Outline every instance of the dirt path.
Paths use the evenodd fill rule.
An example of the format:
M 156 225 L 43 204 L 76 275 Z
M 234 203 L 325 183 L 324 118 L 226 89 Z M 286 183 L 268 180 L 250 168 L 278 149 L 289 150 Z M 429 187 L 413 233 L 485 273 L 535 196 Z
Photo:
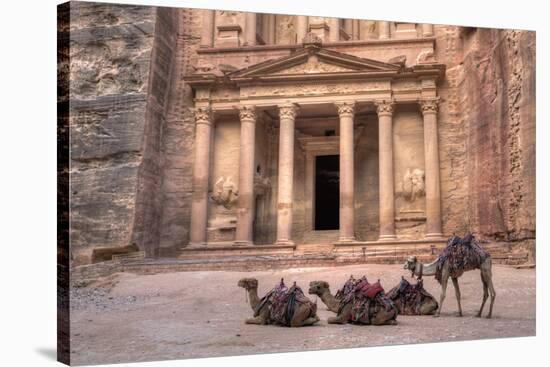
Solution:
M 204 357 L 353 347 L 535 335 L 535 269 L 520 270 L 496 265 L 492 268 L 497 295 L 493 316 L 490 320 L 474 317 L 480 305 L 482 293 L 479 271 L 468 272 L 460 280 L 464 318 L 456 317 L 457 306 L 453 286 L 449 285 L 441 317 L 398 316 L 398 326 L 327 325 L 326 318 L 333 315 L 318 298 L 320 322 L 316 326 L 292 329 L 274 326 L 245 325 L 243 321 L 253 313 L 246 302 L 244 290 L 235 286 L 240 278 L 254 276 L 259 280 L 259 295 L 264 295 L 283 276 L 288 286 L 295 280 L 306 293 L 311 280 L 328 280 L 334 293 L 352 273 L 356 276 L 366 274 L 370 281 L 379 278 L 387 291 L 395 285 L 405 273 L 400 265 L 356 265 L 341 267 L 293 269 L 261 272 L 186 272 L 152 275 L 118 274 L 100 280 L 85 288 L 76 288 L 72 293 L 72 360 L 73 364 L 111 363 Z M 425 278 L 424 283 L 426 289 L 439 299 L 440 289 L 434 278 Z

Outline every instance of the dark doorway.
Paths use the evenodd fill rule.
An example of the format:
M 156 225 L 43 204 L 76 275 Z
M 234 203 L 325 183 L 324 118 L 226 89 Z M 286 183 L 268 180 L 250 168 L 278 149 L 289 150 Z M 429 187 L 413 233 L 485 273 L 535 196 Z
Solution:
M 316 156 L 315 195 L 315 230 L 335 230 L 339 229 L 339 155 L 328 155 L 326 156 Z

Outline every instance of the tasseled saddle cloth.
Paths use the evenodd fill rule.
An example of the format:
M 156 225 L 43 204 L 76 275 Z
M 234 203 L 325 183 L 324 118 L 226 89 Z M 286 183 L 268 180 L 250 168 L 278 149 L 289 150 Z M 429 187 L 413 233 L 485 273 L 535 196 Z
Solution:
M 422 280 L 418 280 L 417 284 L 411 284 L 403 277 L 399 284 L 387 293 L 387 297 L 393 301 L 401 315 L 421 315 L 420 309 L 423 303 L 428 299 L 432 299 L 437 305 L 437 302 L 431 294 L 424 289 Z
M 442 268 L 445 261 L 449 261 L 450 271 L 450 275 L 452 278 L 459 277 L 466 271 L 480 268 L 481 265 L 490 255 L 481 247 L 472 234 L 468 234 L 461 238 L 457 236 L 452 236 L 448 241 L 447 245 L 437 260 L 436 271 L 435 278 L 441 283 L 442 272 Z
M 316 304 L 312 303 L 305 295 L 300 287 L 295 284 L 288 289 L 281 278 L 281 282 L 261 299 L 259 304 L 255 310 L 254 316 L 258 316 L 261 308 L 265 306 L 269 307 L 270 312 L 269 323 L 278 324 L 284 326 L 290 326 L 294 314 L 298 307 L 303 304 L 310 304 L 310 316 L 316 315 Z
M 356 283 L 354 288 L 342 299 L 338 313 L 339 315 L 345 306 L 351 302 L 352 306 L 351 316 L 349 321 L 353 323 L 369 324 L 371 323 L 370 316 L 381 309 L 388 311 L 396 307 L 391 300 L 385 295 L 384 290 L 379 281 L 375 283 L 370 284 L 365 276 L 358 281 Z

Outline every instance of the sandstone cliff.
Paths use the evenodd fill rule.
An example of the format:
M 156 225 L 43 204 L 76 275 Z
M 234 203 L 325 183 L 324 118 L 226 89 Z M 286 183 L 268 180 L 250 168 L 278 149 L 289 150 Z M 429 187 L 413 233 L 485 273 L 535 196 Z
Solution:
M 468 180 L 467 213 L 469 229 L 488 239 L 510 241 L 535 238 L 535 33 L 526 31 L 464 28 L 459 34 L 464 43 L 458 89 L 461 101 L 461 115 L 465 124 L 466 166 L 464 179 Z

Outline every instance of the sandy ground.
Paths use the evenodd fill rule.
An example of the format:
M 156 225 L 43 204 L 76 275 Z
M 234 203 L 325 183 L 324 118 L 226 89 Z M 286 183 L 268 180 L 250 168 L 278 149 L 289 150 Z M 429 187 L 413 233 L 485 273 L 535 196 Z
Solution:
M 535 269 L 518 270 L 498 265 L 493 265 L 493 277 L 497 295 L 492 319 L 474 317 L 482 299 L 482 288 L 479 271 L 467 272 L 460 280 L 464 317 L 457 317 L 457 306 L 453 288 L 450 281 L 441 317 L 425 316 L 398 316 L 398 326 L 327 325 L 326 318 L 333 315 L 318 298 L 320 322 L 315 326 L 296 328 L 273 326 L 245 325 L 244 320 L 253 315 L 250 305 L 246 303 L 244 289 L 236 287 L 239 278 L 255 276 L 259 281 L 259 296 L 264 295 L 283 276 L 287 285 L 295 281 L 307 292 L 309 281 L 324 280 L 331 284 L 331 289 L 334 293 L 352 273 L 357 277 L 366 274 L 369 280 L 381 279 L 382 285 L 388 290 L 398 283 L 402 275 L 407 275 L 400 265 L 369 265 L 339 267 L 294 269 L 258 272 L 185 272 L 151 275 L 139 275 L 122 273 L 102 279 L 86 287 L 74 289 L 72 293 L 72 348 L 72 363 L 77 364 L 91 364 L 190 358 L 353 347 L 535 335 Z M 426 289 L 439 299 L 440 289 L 434 278 L 425 278 L 424 283 Z M 318 297 L 310 296 L 313 301 Z

